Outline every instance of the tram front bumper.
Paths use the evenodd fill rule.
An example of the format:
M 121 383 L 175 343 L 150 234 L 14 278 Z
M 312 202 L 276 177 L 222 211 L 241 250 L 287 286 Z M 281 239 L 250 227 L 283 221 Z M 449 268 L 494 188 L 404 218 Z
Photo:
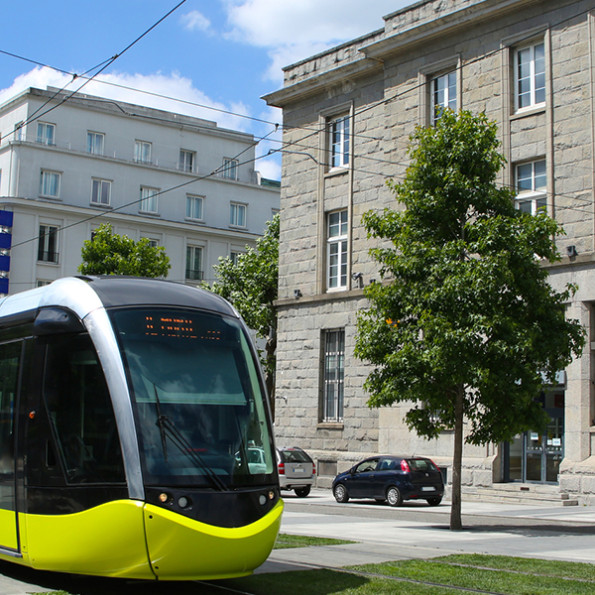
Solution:
M 269 513 L 257 521 L 246 526 L 234 528 L 217 527 L 196 521 L 167 510 L 148 504 L 144 506 L 145 529 L 150 562 L 154 574 L 160 580 L 221 579 L 248 575 L 266 560 L 271 551 L 280 528 L 283 503 L 280 499 Z

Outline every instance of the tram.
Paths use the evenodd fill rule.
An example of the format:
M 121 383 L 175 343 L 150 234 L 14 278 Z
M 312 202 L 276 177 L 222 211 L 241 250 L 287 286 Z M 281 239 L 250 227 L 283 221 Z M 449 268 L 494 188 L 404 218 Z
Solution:
M 40 569 L 78 574 L 158 580 L 218 579 L 248 575 L 266 560 L 279 530 L 283 505 L 279 495 L 271 420 L 256 353 L 243 322 L 228 302 L 209 292 L 168 281 L 108 276 L 63 278 L 46 286 L 6 297 L 0 301 L 0 559 Z M 255 449 L 261 456 L 257 467 L 249 459 Z

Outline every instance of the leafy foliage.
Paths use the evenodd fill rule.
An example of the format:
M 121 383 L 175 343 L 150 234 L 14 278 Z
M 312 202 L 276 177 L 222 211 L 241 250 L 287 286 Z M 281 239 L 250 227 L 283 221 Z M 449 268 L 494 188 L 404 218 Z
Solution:
M 233 262 L 230 258 L 220 259 L 219 264 L 214 267 L 218 279 L 209 289 L 230 301 L 244 319 L 247 325 L 256 332 L 259 337 L 266 340 L 265 355 L 261 358 L 267 379 L 267 388 L 272 396 L 274 384 L 277 318 L 274 302 L 277 298 L 279 241 L 279 216 L 277 213 L 268 224 L 263 236 L 257 240 L 255 248 L 249 248 Z
M 389 184 L 405 210 L 366 213 L 363 220 L 370 237 L 389 241 L 370 252 L 379 263 L 383 282 L 365 288 L 371 307 L 359 314 L 355 355 L 375 366 L 365 382 L 371 407 L 407 401 L 414 403 L 404 419 L 420 435 L 433 439 L 444 429 L 454 429 L 453 450 L 451 529 L 461 529 L 461 483 L 464 419 L 468 443 L 506 442 L 525 430 L 543 428 L 548 418 L 538 400 L 545 379 L 550 381 L 582 351 L 585 333 L 578 321 L 565 319 L 565 305 L 576 288 L 570 285 L 560 293 L 549 286 L 543 262 L 560 259 L 553 237 L 563 233 L 561 226 L 541 211 L 535 217 L 515 209 L 512 189 L 496 185 L 496 177 L 505 160 L 498 150 L 497 127 L 483 115 L 445 110 L 433 128 L 418 128 L 412 136 L 411 163 L 403 182 Z
M 381 275 L 391 282 L 373 284 L 365 290 L 372 306 L 359 316 L 356 355 L 376 366 L 366 382 L 371 407 L 402 401 L 416 402 L 405 418 L 422 436 L 433 437 L 455 424 L 455 394 L 462 388 L 464 392 L 463 412 L 469 424 L 467 440 L 477 444 L 510 440 L 518 432 L 541 426 L 545 417 L 537 399 L 543 383 L 542 371 L 551 379 L 579 353 L 583 344 L 583 332 L 578 322 L 565 319 L 565 304 L 574 288 L 558 293 L 549 285 L 541 259 L 553 261 L 559 258 L 553 238 L 564 230 L 543 212 L 533 217 L 514 208 L 514 195 L 508 187 L 498 187 L 494 180 L 505 159 L 498 153 L 497 128 L 483 116 L 445 111 L 435 127 L 417 130 L 413 136 L 412 163 L 402 184 L 390 184 L 405 211 L 368 212 L 363 218 L 370 237 L 388 239 L 393 244 L 371 250 L 381 267 Z
M 124 275 L 148 277 L 166 277 L 171 265 L 163 247 L 153 247 L 147 238 L 142 238 L 137 242 L 128 237 L 114 234 L 111 224 L 103 224 L 96 229 L 92 240 L 85 241 L 81 252 L 83 261 L 78 270 L 83 274 L 94 275 Z

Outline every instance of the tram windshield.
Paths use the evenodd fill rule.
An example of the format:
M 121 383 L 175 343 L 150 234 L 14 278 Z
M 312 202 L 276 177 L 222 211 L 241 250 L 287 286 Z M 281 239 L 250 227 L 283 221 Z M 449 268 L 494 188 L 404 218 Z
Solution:
M 145 481 L 149 485 L 202 485 L 216 489 L 263 483 L 274 470 L 272 442 L 267 421 L 266 405 L 255 362 L 246 336 L 237 320 L 200 311 L 161 308 L 143 309 L 114 310 L 111 314 L 127 371 L 137 423 Z

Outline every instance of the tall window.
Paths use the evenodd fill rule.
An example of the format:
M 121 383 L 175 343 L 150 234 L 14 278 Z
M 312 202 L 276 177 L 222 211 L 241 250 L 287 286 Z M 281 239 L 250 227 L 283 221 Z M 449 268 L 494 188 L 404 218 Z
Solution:
M 457 89 L 456 70 L 431 79 L 432 103 L 431 123 L 434 124 L 440 116 L 443 110 L 448 108 L 456 112 L 457 108 Z
M 55 125 L 48 123 L 38 122 L 37 127 L 37 142 L 42 144 L 49 145 L 55 145 Z
M 229 158 L 224 158 L 223 163 L 223 177 L 227 179 L 236 180 L 238 179 L 238 160 Z
M 134 161 L 142 163 L 151 163 L 152 155 L 152 144 L 146 141 L 136 140 L 135 143 Z
M 57 240 L 58 227 L 50 225 L 40 225 L 39 228 L 38 253 L 38 261 L 58 263 Z
M 547 206 L 547 200 L 546 193 L 547 189 L 546 166 L 546 160 L 539 160 L 516 165 L 516 186 L 517 194 L 515 203 L 517 208 L 524 212 L 535 214 L 541 210 L 545 210 Z
M 348 167 L 349 163 L 350 143 L 350 120 L 348 114 L 334 119 L 330 119 L 329 126 L 330 164 L 331 168 L 342 167 Z
M 106 206 L 110 204 L 111 190 L 111 181 L 107 180 L 97 179 L 92 179 L 92 188 L 91 203 L 99 205 Z
M 247 205 L 243 204 L 231 202 L 230 205 L 230 225 L 237 227 L 246 227 L 246 217 Z
M 337 422 L 343 420 L 344 410 L 344 370 L 345 348 L 345 333 L 343 329 L 337 330 L 328 330 L 323 332 L 324 357 L 323 360 L 324 369 L 323 404 L 322 409 L 323 421 L 330 422 Z
M 139 211 L 145 213 L 158 213 L 158 197 L 159 189 L 155 188 L 141 186 L 140 191 L 140 204 Z
M 345 289 L 347 286 L 347 257 L 348 235 L 347 210 L 333 212 L 328 214 L 327 221 L 327 286 L 328 290 Z
M 189 280 L 204 280 L 204 272 L 202 268 L 202 247 L 194 246 L 187 246 L 186 253 L 186 269 L 185 278 Z
M 19 141 L 23 140 L 24 134 L 24 123 L 25 122 L 21 121 L 17 123 L 16 123 L 14 127 L 14 141 Z
M 181 149 L 179 159 L 179 170 L 186 172 L 194 172 L 195 152 L 187 150 Z
M 42 170 L 40 180 L 40 195 L 48 197 L 56 198 L 60 196 L 60 191 L 61 173 L 47 170 Z
M 515 106 L 517 110 L 527 108 L 543 105 L 545 102 L 545 55 L 544 42 L 518 49 L 515 53 Z
M 191 195 L 187 195 L 186 200 L 186 218 L 190 219 L 199 220 L 203 220 L 203 205 L 204 197 L 200 196 Z
M 87 152 L 91 154 L 100 155 L 104 154 L 104 133 L 90 132 L 90 130 L 87 134 Z

